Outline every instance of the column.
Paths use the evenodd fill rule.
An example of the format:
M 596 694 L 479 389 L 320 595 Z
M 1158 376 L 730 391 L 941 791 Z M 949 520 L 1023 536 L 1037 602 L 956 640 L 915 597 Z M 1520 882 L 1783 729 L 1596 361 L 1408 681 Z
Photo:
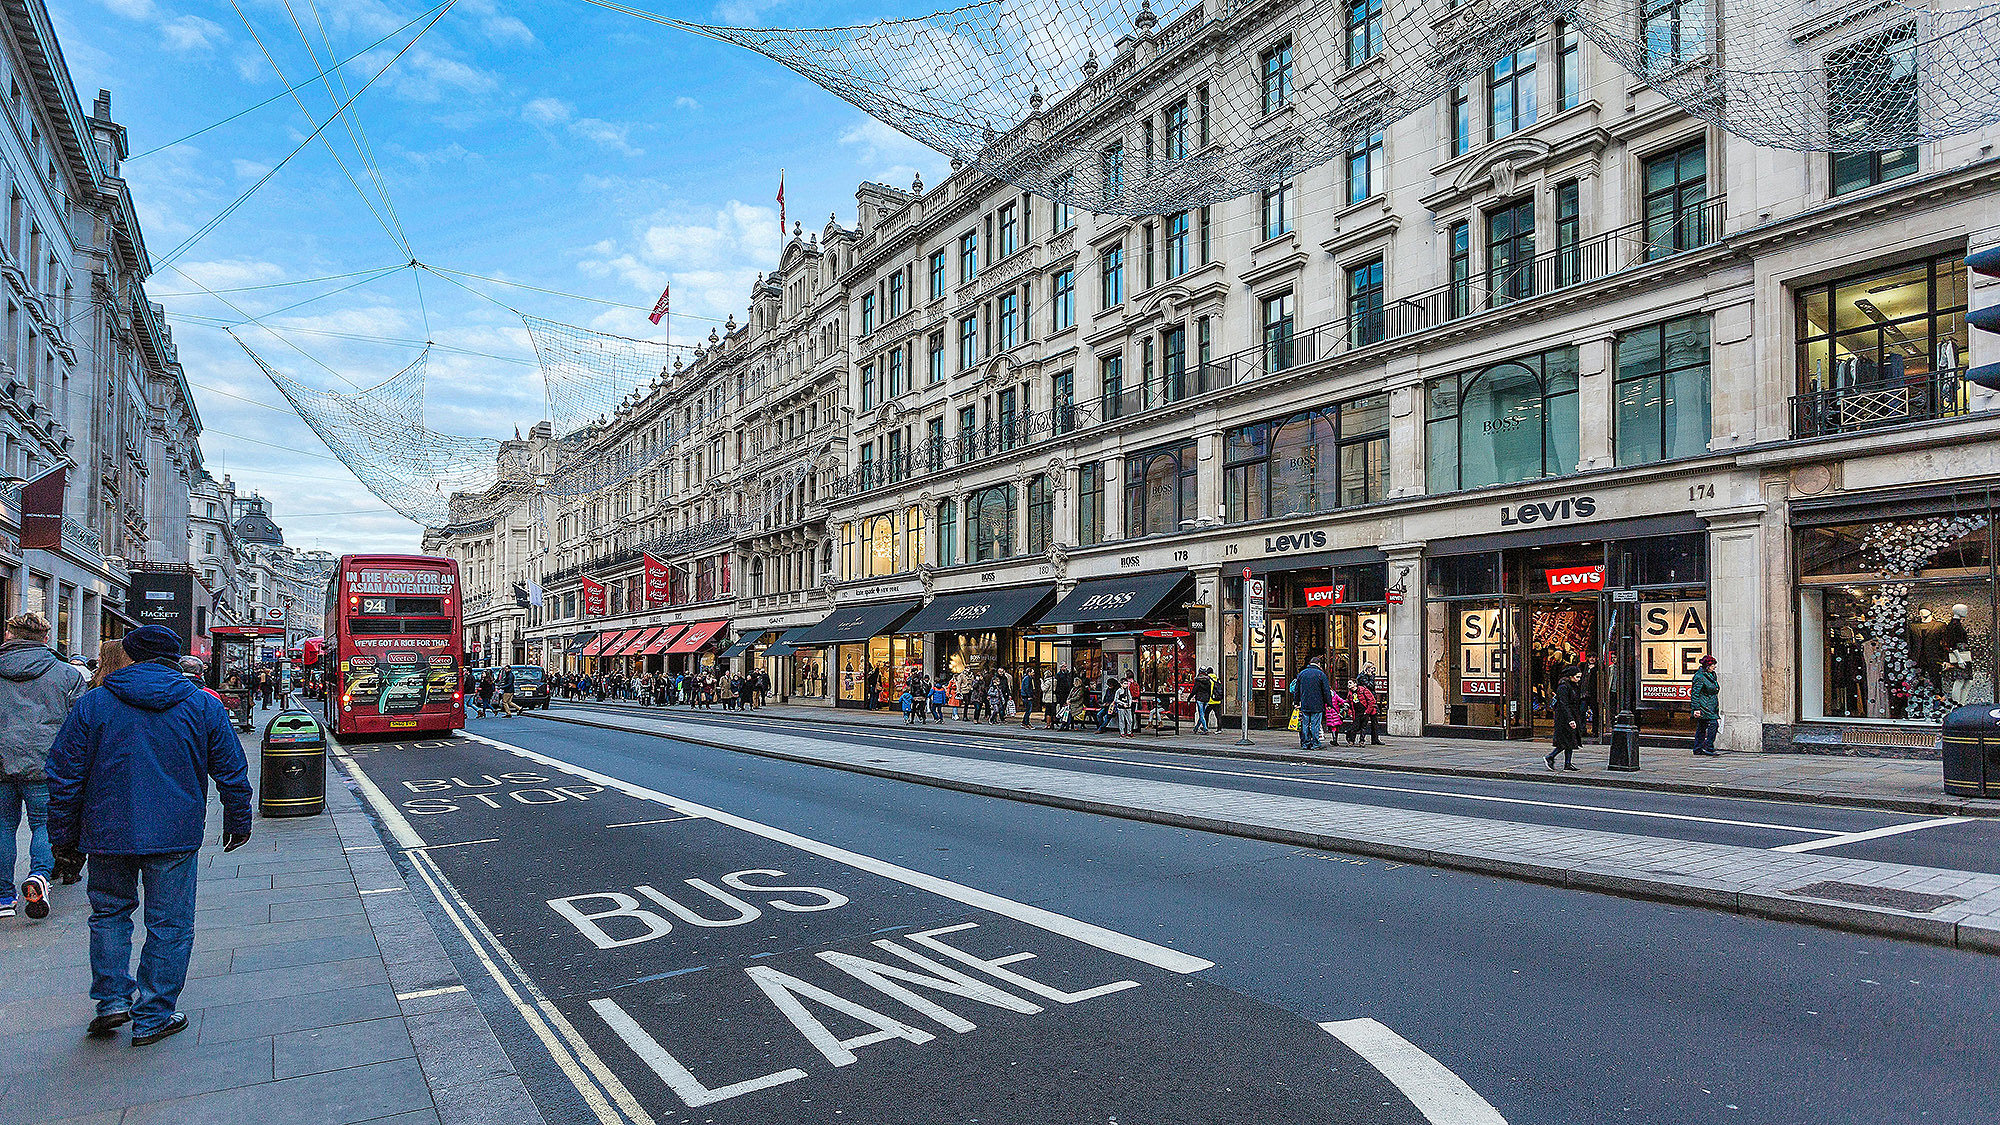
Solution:
M 1709 652 L 1716 657 L 1723 718 L 1722 749 L 1761 752 L 1767 703 L 1765 685 L 1767 672 L 1786 686 L 1784 711 L 1788 715 L 1792 616 L 1782 608 L 1789 597 L 1789 570 L 1769 579 L 1764 564 L 1764 504 L 1709 515 Z M 1776 582 L 1785 593 L 1777 612 L 1767 611 L 1766 581 Z M 1773 654 L 1767 670 L 1765 652 Z
M 1184 518 L 1192 519 L 1197 527 L 1223 522 L 1222 437 L 1219 431 L 1209 430 L 1197 436 L 1196 448 L 1197 460 L 1197 489 L 1196 512 L 1183 514 Z
M 1028 547 L 1027 523 L 1028 489 L 1036 474 L 1032 474 L 1014 477 L 1014 501 L 1012 513 L 1014 553 L 1018 555 L 1026 554 Z
M 1423 707 L 1428 685 L 1424 667 L 1423 588 L 1422 544 L 1385 545 L 1389 588 L 1403 587 L 1402 604 L 1388 606 L 1388 705 L 1386 711 L 1388 733 L 1398 736 L 1421 736 L 1424 723 Z
M 1613 435 L 1614 364 L 1612 338 L 1606 337 L 1581 341 L 1579 345 L 1579 461 L 1576 467 L 1578 471 L 1607 468 L 1614 464 Z
M 1102 460 L 1104 487 L 1104 540 L 1108 542 L 1123 538 L 1124 520 L 1124 490 L 1122 476 L 1124 465 L 1122 458 L 1107 456 Z
M 1424 387 L 1421 370 L 1413 367 L 1407 371 L 1398 371 L 1393 366 L 1388 374 L 1390 418 L 1389 451 L 1389 498 L 1425 496 L 1427 488 L 1427 459 L 1424 418 Z

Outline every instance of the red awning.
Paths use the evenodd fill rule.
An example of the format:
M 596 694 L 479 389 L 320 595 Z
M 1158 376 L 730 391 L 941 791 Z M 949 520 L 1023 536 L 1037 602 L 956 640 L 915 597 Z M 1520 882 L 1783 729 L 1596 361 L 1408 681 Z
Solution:
M 615 656 L 629 656 L 638 655 L 646 644 L 660 632 L 660 627 L 650 627 L 639 631 L 629 642 L 617 650 L 608 654 Z
M 728 623 L 719 619 L 718 621 L 702 622 L 689 626 L 686 632 L 667 650 L 671 653 L 691 653 L 700 649 Z
M 645 646 L 640 654 L 648 656 L 664 654 L 674 639 L 680 635 L 685 626 L 671 625 L 663 628 L 659 634 Z
M 580 655 L 585 656 L 597 656 L 602 655 L 617 643 L 625 634 L 621 632 L 607 632 L 600 635 L 589 643 Z

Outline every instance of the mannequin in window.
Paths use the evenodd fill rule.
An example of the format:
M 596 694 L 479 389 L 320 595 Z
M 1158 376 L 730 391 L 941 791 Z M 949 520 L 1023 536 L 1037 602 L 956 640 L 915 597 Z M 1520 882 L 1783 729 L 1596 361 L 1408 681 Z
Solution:
M 1951 700 L 1960 705 L 1970 702 L 1973 660 L 1969 632 L 1965 624 L 1971 608 L 1965 602 L 1952 605 L 1952 619 L 1945 626 L 1945 637 L 1950 646 L 1947 653 L 1944 674 Z
M 1937 619 L 1929 606 L 1918 609 L 1917 618 L 1908 628 L 1912 661 L 1921 680 L 1914 688 L 1927 689 L 1936 695 L 1941 685 L 1941 678 L 1953 645 L 1948 641 L 1947 630 L 1954 626 L 1959 637 L 1963 639 L 1965 632 L 1963 624 L 1955 619 L 1948 623 Z

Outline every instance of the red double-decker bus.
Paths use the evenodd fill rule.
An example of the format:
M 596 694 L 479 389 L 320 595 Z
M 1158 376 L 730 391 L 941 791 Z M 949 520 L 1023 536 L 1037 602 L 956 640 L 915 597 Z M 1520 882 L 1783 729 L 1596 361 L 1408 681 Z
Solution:
M 327 670 L 324 706 L 334 735 L 446 733 L 463 727 L 465 715 L 461 674 L 461 602 L 457 563 L 449 558 L 407 555 L 349 555 L 341 557 L 329 580 L 322 664 Z

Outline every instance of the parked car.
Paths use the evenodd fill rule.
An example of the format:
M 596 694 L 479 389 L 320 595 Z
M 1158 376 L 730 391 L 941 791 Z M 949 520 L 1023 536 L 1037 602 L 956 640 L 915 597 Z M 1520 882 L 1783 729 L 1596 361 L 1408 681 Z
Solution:
M 514 697 L 516 704 L 524 709 L 540 708 L 547 709 L 550 703 L 551 693 L 545 670 L 539 666 L 531 665 L 511 666 L 515 686 Z

